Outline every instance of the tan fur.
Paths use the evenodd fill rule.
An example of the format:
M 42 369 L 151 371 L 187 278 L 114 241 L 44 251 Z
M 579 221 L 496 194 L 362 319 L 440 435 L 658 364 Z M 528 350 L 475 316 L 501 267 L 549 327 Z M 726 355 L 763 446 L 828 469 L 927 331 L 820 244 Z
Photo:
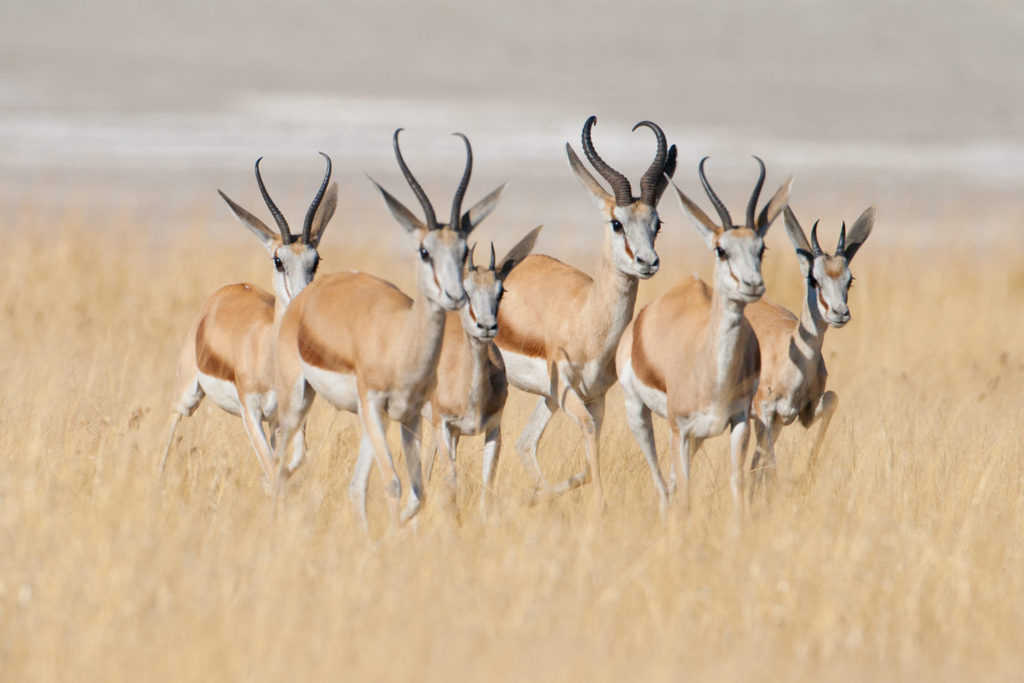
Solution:
M 273 387 L 272 358 L 273 345 L 272 334 L 275 300 L 272 294 L 247 282 L 223 287 L 212 295 L 199 315 L 195 336 L 196 368 L 205 374 L 235 383 L 241 393 L 264 393 Z

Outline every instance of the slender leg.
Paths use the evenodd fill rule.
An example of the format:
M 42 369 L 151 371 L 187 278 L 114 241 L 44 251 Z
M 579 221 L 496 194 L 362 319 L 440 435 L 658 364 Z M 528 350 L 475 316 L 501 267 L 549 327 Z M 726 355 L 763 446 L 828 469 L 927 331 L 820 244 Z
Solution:
M 625 399 L 625 409 L 627 422 L 649 466 L 650 472 L 659 497 L 659 508 L 660 512 L 663 518 L 667 511 L 669 493 L 661 473 L 654 441 L 651 411 L 643 404 L 642 400 L 630 391 L 623 384 L 623 391 Z
M 684 516 L 688 516 L 690 507 L 690 464 L 694 456 L 701 446 L 703 439 L 695 438 L 689 429 L 681 429 L 677 426 L 677 434 L 674 439 L 678 448 L 678 473 L 682 479 L 679 489 L 679 504 Z
M 158 474 L 162 475 L 164 470 L 169 451 L 173 442 L 174 435 L 182 417 L 188 417 L 192 415 L 206 394 L 199 384 L 197 377 L 194 373 L 179 392 L 180 397 L 177 403 L 173 406 L 169 434 L 159 466 Z
M 547 488 L 547 483 L 540 469 L 537 459 L 537 445 L 556 408 L 557 404 L 553 398 L 541 395 L 516 445 L 517 450 L 525 468 L 534 481 L 535 487 L 540 488 Z
M 500 417 L 494 426 L 486 431 L 483 453 L 481 494 L 480 499 L 480 507 L 481 517 L 486 518 L 488 510 L 488 498 L 494 494 L 494 480 L 501 447 Z
M 289 477 L 304 461 L 306 456 L 307 448 L 305 437 L 304 425 L 296 431 L 292 441 L 293 456 L 288 466 Z
M 439 450 L 441 438 L 439 430 L 440 426 L 436 423 L 432 425 L 432 440 L 425 463 L 425 479 L 429 482 L 431 478 L 432 474 L 433 465 Z
M 247 398 L 243 398 L 243 404 L 241 414 L 244 430 L 255 453 L 258 461 L 269 483 L 273 477 L 272 457 L 270 451 L 270 446 L 262 422 L 262 409 Z
M 603 396 L 585 405 L 573 391 L 566 394 L 564 405 L 565 412 L 580 426 L 583 433 L 586 453 L 586 462 L 584 470 L 549 489 L 545 494 L 544 498 L 551 498 L 593 481 L 595 487 L 594 508 L 599 511 L 604 506 L 602 482 L 600 472 L 598 442 L 604 409 L 604 400 Z
M 821 397 L 816 405 L 812 418 L 803 422 L 806 427 L 810 427 L 814 420 L 821 420 L 808 462 L 808 474 L 812 479 L 815 475 L 818 457 L 830 422 L 838 406 L 838 397 L 833 391 L 826 391 Z
M 402 445 L 410 481 L 410 489 L 406 507 L 401 516 L 401 524 L 406 523 L 416 515 L 421 508 L 426 497 L 423 485 L 420 456 L 421 448 L 420 432 L 421 426 L 421 418 L 418 411 L 410 421 L 402 424 Z M 452 457 L 452 476 L 454 479 L 454 457 Z
M 744 473 L 746 454 L 749 443 L 750 432 L 748 415 L 745 414 L 732 419 L 730 441 L 732 470 L 730 480 L 730 485 L 733 497 L 737 523 L 741 520 L 745 501 L 744 488 Z
M 767 480 L 773 477 L 775 470 L 774 445 L 776 437 L 781 425 L 774 411 L 766 410 L 763 416 L 751 416 L 755 440 L 755 447 L 750 466 L 752 477 L 751 496 L 757 490 L 766 485 Z
M 354 506 L 356 514 L 363 526 L 364 530 L 368 530 L 368 522 L 366 512 L 366 498 L 369 478 L 374 460 L 373 446 L 365 429 L 364 429 L 360 441 L 356 465 L 349 487 L 349 496 Z
M 370 440 L 379 472 L 385 484 L 385 489 L 389 511 L 393 525 L 397 525 L 399 519 L 398 508 L 401 495 L 401 485 L 386 439 L 386 417 L 381 407 L 362 394 L 359 401 L 359 414 L 363 424 L 364 432 Z M 417 453 L 416 464 L 418 470 L 419 462 Z M 403 445 L 406 436 L 403 432 Z
M 273 460 L 276 464 L 277 470 L 276 476 L 273 481 L 274 498 L 283 499 L 285 485 L 290 474 L 286 453 L 287 445 L 295 439 L 298 432 L 303 431 L 305 419 L 311 406 L 315 394 L 303 378 L 296 378 L 290 397 L 279 397 L 278 418 L 278 436 Z
M 446 480 L 448 491 L 448 506 L 454 517 L 458 518 L 457 501 L 457 488 L 455 454 L 457 449 L 458 435 L 449 421 L 442 418 L 439 424 L 435 426 L 435 440 L 434 451 L 441 451 L 441 455 L 448 465 L 448 476 Z

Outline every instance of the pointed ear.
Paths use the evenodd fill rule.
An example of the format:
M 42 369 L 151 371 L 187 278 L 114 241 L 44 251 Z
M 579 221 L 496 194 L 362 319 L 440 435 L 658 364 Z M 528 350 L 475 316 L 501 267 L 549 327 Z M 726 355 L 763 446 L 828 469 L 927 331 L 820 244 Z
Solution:
M 220 190 L 217 191 L 228 205 L 234 216 L 246 227 L 269 249 L 278 233 L 271 230 L 259 219 L 236 203 Z
M 505 255 L 497 269 L 497 274 L 499 279 L 504 280 L 514 267 L 529 255 L 533 249 L 537 238 L 543 226 L 538 226 L 530 232 Z
M 613 196 L 606 191 L 586 168 L 571 147 L 570 143 L 566 143 L 566 151 L 571 171 L 576 178 L 585 189 L 589 191 L 593 199 L 599 208 L 604 208 L 608 202 L 614 202 Z
M 338 196 L 338 187 L 336 182 L 331 184 L 322 200 L 314 217 L 310 233 L 310 239 L 314 247 L 318 247 L 321 237 L 328 223 L 333 216 L 337 206 Z
M 790 240 L 797 252 L 804 251 L 811 255 L 812 249 L 803 230 L 791 208 L 787 205 L 784 210 L 785 227 Z
M 854 224 L 847 236 L 845 251 L 846 257 L 848 262 L 852 261 L 853 257 L 871 233 L 875 217 L 875 207 L 870 205 L 861 215 Z
M 661 198 L 669 183 L 676 169 L 677 155 L 677 147 L 673 144 L 668 151 L 662 175 L 657 186 L 655 196 L 655 206 L 659 203 Z
M 788 203 L 788 197 L 794 177 L 790 176 L 775 194 L 759 215 L 757 223 L 758 230 L 758 234 L 763 238 L 771 224 Z
M 714 224 L 706 214 L 693 202 L 669 179 L 669 181 L 676 192 L 680 203 L 681 208 L 697 229 L 710 248 L 715 244 L 715 238 L 722 232 L 722 228 Z
M 417 232 L 426 232 L 427 226 L 414 215 L 396 199 L 374 180 L 370 177 L 369 179 L 381 193 L 389 210 L 398 223 L 410 234 Z
M 461 230 L 464 235 L 468 236 L 478 224 L 484 220 L 494 209 L 503 192 L 509 183 L 507 181 L 478 202 L 466 212 L 463 215 L 461 221 Z

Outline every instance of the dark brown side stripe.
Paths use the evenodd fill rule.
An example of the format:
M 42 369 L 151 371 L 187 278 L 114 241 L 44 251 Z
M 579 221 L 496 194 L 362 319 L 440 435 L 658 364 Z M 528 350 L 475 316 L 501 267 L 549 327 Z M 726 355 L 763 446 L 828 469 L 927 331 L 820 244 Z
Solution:
M 645 321 L 646 307 L 638 315 L 634 325 L 631 361 L 634 374 L 643 384 L 662 392 L 666 392 L 666 384 L 664 376 L 658 368 L 651 363 L 643 347 L 643 337 L 641 333 Z
M 348 359 L 341 356 L 331 349 L 329 345 L 319 338 L 307 327 L 304 320 L 301 320 L 298 331 L 298 350 L 301 358 L 307 363 L 316 367 L 333 372 L 342 373 L 354 373 L 354 368 Z
M 499 311 L 499 330 L 494 342 L 502 349 L 527 356 L 542 358 L 546 357 L 545 341 L 542 337 L 532 334 L 527 330 L 513 329 L 510 319 L 501 317 Z
M 206 318 L 204 317 L 198 325 L 196 335 L 196 361 L 198 370 L 204 374 L 233 383 L 235 382 L 234 366 L 212 349 L 205 338 L 205 326 Z

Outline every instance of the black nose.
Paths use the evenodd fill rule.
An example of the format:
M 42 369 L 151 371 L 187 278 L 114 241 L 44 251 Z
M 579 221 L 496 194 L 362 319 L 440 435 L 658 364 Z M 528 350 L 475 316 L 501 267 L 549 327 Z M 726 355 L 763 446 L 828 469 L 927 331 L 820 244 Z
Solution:
M 640 266 L 653 268 L 658 266 L 660 262 L 660 258 L 655 256 L 653 262 L 649 262 L 644 258 L 640 256 L 636 256 L 636 261 Z

